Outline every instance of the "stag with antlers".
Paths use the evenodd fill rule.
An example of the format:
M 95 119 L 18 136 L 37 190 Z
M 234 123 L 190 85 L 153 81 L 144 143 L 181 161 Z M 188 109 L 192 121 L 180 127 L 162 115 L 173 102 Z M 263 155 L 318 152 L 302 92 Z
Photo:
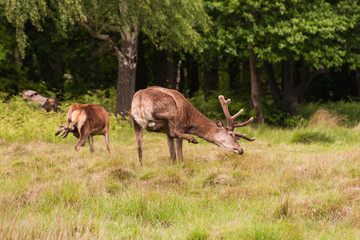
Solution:
M 238 154 L 243 154 L 243 150 L 237 140 L 242 138 L 252 142 L 256 138 L 250 138 L 243 134 L 238 133 L 233 131 L 237 127 L 243 127 L 249 124 L 253 121 L 252 117 L 247 121 L 243 123 L 235 123 L 234 119 L 240 115 L 243 111 L 242 109 L 232 117 L 229 112 L 228 105 L 231 99 L 225 100 L 223 96 L 218 96 L 227 120 L 227 127 L 218 118 L 215 123 L 202 114 L 181 94 L 177 91 L 155 86 L 136 92 L 133 98 L 131 108 L 131 115 L 133 122 L 133 126 L 135 131 L 138 148 L 138 155 L 140 164 L 142 167 L 142 137 L 144 128 L 149 131 L 165 133 L 167 135 L 168 145 L 170 152 L 171 159 L 175 160 L 177 151 L 178 159 L 183 160 L 182 145 L 182 140 L 187 140 L 192 143 L 197 143 L 197 140 L 189 134 L 195 135 L 222 148 Z M 175 145 L 174 140 L 176 143 L 176 152 L 175 151 Z
M 93 135 L 104 135 L 105 137 L 108 152 L 110 155 L 109 138 L 109 118 L 107 113 L 105 109 L 101 106 L 94 105 L 90 104 L 72 104 L 68 112 L 65 126 L 59 124 L 59 128 L 55 134 L 57 135 L 64 131 L 61 135 L 65 139 L 71 131 L 75 137 L 79 139 L 75 146 L 75 150 L 78 151 L 82 145 L 83 147 L 87 138 L 90 146 L 91 153 L 94 151 L 93 142 Z M 70 123 L 72 123 L 72 127 L 69 128 Z

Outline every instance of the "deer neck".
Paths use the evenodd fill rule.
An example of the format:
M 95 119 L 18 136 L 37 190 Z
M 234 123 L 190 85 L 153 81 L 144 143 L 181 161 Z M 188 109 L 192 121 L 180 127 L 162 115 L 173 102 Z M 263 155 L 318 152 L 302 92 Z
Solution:
M 218 128 L 216 124 L 197 110 L 192 114 L 192 117 L 190 118 L 190 122 L 188 130 L 185 132 L 190 134 L 195 135 L 206 140 L 206 141 L 214 143 L 215 141 L 215 136 L 218 130 Z

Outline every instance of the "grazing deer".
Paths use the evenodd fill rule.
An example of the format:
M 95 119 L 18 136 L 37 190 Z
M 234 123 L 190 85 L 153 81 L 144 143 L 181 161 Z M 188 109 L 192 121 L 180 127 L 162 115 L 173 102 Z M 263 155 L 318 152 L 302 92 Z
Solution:
M 109 118 L 107 113 L 105 109 L 101 106 L 94 105 L 90 104 L 72 104 L 68 112 L 65 126 L 59 125 L 59 128 L 55 134 L 56 135 L 63 131 L 64 131 L 61 135 L 64 139 L 70 133 L 68 132 L 73 132 L 73 135 L 79 139 L 75 146 L 75 150 L 77 151 L 85 144 L 87 137 L 89 142 L 91 152 L 95 151 L 94 150 L 93 143 L 93 135 L 104 135 L 105 137 L 108 152 L 110 155 L 109 138 Z M 72 127 L 69 128 L 70 123 L 72 123 Z
M 133 126 L 135 131 L 138 148 L 138 155 L 140 164 L 142 167 L 142 138 L 143 130 L 146 129 L 149 131 L 165 133 L 167 136 L 168 147 L 169 147 L 171 159 L 175 160 L 176 156 L 174 142 L 174 138 L 176 142 L 176 150 L 179 160 L 183 160 L 182 145 L 182 140 L 185 139 L 192 143 L 198 143 L 194 137 L 188 134 L 199 136 L 207 141 L 215 144 L 220 147 L 238 154 L 243 154 L 243 150 L 237 140 L 243 138 L 249 141 L 254 141 L 256 138 L 250 138 L 244 135 L 232 131 L 237 127 L 242 127 L 247 125 L 254 121 L 252 117 L 247 121 L 243 123 L 234 123 L 234 119 L 240 115 L 243 111 L 242 109 L 232 117 L 227 109 L 231 99 L 225 100 L 223 96 L 218 96 L 227 120 L 227 127 L 225 127 L 219 118 L 215 123 L 199 112 L 184 96 L 177 91 L 155 86 L 136 92 L 132 100 L 131 111 L 131 115 L 133 122 Z

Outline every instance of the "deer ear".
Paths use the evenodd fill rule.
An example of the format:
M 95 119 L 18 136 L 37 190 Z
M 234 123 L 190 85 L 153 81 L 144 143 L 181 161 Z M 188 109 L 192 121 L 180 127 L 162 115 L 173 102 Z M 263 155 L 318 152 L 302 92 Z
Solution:
M 216 125 L 219 127 L 223 127 L 224 126 L 222 120 L 221 120 L 218 118 L 216 118 Z

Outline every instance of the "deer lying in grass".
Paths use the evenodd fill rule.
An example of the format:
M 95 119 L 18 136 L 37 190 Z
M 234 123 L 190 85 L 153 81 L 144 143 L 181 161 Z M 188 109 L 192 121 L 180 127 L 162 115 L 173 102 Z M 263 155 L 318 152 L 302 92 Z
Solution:
M 176 160 L 174 138 L 176 142 L 176 150 L 179 160 L 183 160 L 182 145 L 182 140 L 185 139 L 192 143 L 198 143 L 194 137 L 188 134 L 199 136 L 207 141 L 215 144 L 220 147 L 238 154 L 243 154 L 243 150 L 237 140 L 243 138 L 249 141 L 254 141 L 256 138 L 250 138 L 244 135 L 233 131 L 236 127 L 242 127 L 252 123 L 253 117 L 243 123 L 234 123 L 234 119 L 240 115 L 243 111 L 242 109 L 232 117 L 227 109 L 231 99 L 225 100 L 223 96 L 218 96 L 227 120 L 227 127 L 225 127 L 219 118 L 215 123 L 199 112 L 183 95 L 176 91 L 155 86 L 136 92 L 132 100 L 131 111 L 131 115 L 133 122 L 133 126 L 135 131 L 138 148 L 138 155 L 140 164 L 142 167 L 142 138 L 143 130 L 146 129 L 149 131 L 165 133 L 167 136 L 168 147 L 169 147 L 171 159 Z
M 104 135 L 105 137 L 108 152 L 110 155 L 109 138 L 109 118 L 107 113 L 105 109 L 101 106 L 94 105 L 90 104 L 72 104 L 68 112 L 65 126 L 59 125 L 59 128 L 55 134 L 57 135 L 64 131 L 61 135 L 64 139 L 72 131 L 73 135 L 79 139 L 75 146 L 75 150 L 78 151 L 80 147 L 84 145 L 87 138 L 90 146 L 91 153 L 94 151 L 93 142 L 93 135 Z M 69 128 L 70 123 L 72 123 L 72 127 Z

